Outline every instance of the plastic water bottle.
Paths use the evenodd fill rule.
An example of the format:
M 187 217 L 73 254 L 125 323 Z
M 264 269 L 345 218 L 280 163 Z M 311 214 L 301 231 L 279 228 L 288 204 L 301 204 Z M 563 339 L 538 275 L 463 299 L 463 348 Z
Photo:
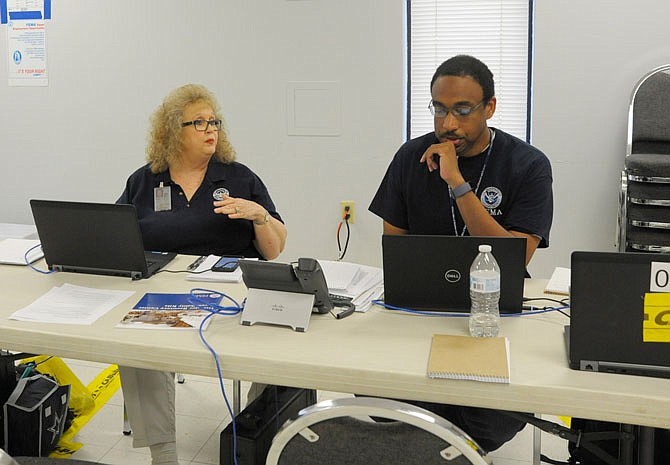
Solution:
M 491 245 L 479 245 L 479 253 L 473 262 L 470 271 L 470 285 L 471 311 L 469 319 L 469 330 L 471 336 L 480 337 L 495 337 L 499 334 L 500 320 L 499 308 L 500 286 L 500 269 L 491 252 Z

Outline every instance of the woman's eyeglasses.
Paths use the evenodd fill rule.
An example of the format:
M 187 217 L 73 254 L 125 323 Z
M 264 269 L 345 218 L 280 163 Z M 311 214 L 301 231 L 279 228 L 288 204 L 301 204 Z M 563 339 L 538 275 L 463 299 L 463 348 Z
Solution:
M 195 120 L 181 123 L 181 126 L 184 127 L 191 125 L 193 125 L 196 130 L 203 132 L 207 130 L 210 125 L 218 131 L 222 128 L 222 120 L 218 119 L 208 120 L 197 119 Z

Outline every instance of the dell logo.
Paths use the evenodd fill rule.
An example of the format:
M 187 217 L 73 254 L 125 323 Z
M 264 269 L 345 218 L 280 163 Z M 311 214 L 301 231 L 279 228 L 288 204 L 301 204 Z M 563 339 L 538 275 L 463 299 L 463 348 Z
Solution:
M 444 276 L 447 281 L 451 283 L 455 283 L 461 280 L 461 274 L 458 270 L 452 269 L 451 270 L 447 270 Z

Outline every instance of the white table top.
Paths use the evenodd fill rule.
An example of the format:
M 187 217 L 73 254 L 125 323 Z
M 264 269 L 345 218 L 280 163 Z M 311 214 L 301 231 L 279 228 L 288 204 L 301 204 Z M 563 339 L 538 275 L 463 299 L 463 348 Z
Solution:
M 427 378 L 426 372 L 431 336 L 435 333 L 467 335 L 467 318 L 426 317 L 400 313 L 373 306 L 370 311 L 339 320 L 330 315 L 312 315 L 308 332 L 299 333 L 285 327 L 263 325 L 241 326 L 238 316 L 216 316 L 204 334 L 208 342 L 217 351 L 225 378 L 380 396 L 435 401 L 529 412 L 572 416 L 670 428 L 670 380 L 614 374 L 580 372 L 569 369 L 563 333 L 569 318 L 556 312 L 532 316 L 503 318 L 501 335 L 510 338 L 511 360 L 511 384 L 502 384 Z M 127 278 L 65 273 L 42 275 L 21 266 L 0 265 L 0 279 L 3 302 L 0 312 L 0 347 L 13 350 L 217 377 L 213 357 L 200 341 L 197 331 L 121 329 L 114 327 L 145 292 L 186 292 L 194 287 L 205 287 L 226 293 L 240 302 L 247 292 L 243 284 L 197 283 L 186 281 L 185 274 L 162 273 L 147 280 L 133 281 Z M 135 290 L 136 294 L 89 326 L 29 323 L 7 319 L 8 315 L 30 303 L 50 289 L 64 283 L 107 289 Z M 540 296 L 546 280 L 526 280 L 526 296 Z M 184 270 L 194 257 L 180 256 L 167 267 L 173 270 Z

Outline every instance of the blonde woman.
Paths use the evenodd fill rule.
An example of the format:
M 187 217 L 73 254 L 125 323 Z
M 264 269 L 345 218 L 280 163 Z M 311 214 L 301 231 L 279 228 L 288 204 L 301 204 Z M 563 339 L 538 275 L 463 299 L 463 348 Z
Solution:
M 275 259 L 284 249 L 287 231 L 264 184 L 259 177 L 244 165 L 235 161 L 235 153 L 227 137 L 219 107 L 212 93 L 203 86 L 190 84 L 174 89 L 152 115 L 147 154 L 147 164 L 136 171 L 128 178 L 125 189 L 116 203 L 135 204 L 146 249 L 197 255 L 235 255 L 265 259 Z M 119 367 L 127 413 L 133 433 L 133 447 L 150 447 L 153 465 L 178 465 L 176 446 L 174 373 L 124 367 Z

